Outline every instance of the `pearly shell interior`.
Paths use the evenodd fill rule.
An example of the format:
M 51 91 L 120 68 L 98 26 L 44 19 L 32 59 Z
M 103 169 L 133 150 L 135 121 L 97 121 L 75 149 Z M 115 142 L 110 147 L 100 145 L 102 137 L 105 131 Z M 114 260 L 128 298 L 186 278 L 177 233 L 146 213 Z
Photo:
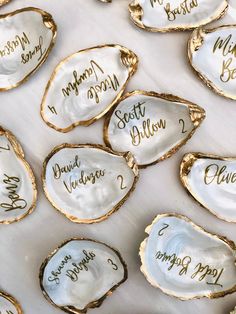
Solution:
M 11 296 L 10 295 L 0 291 L 0 313 L 3 314 L 23 314 L 21 307 L 17 301 Z
M 9 132 L 0 128 L 0 223 L 8 224 L 20 220 L 32 212 L 36 204 L 36 199 L 37 195 L 35 179 L 34 175 L 29 165 L 25 160 L 23 151 L 13 135 Z
M 199 153 L 190 153 L 185 155 L 182 161 L 180 169 L 180 175 L 182 183 L 189 193 L 204 207 L 209 210 L 218 217 L 224 220 L 232 222 L 236 222 L 236 158 L 227 158 L 211 155 L 207 155 Z
M 198 75 L 206 84 L 210 88 L 220 95 L 231 99 L 236 100 L 236 25 L 226 25 L 212 29 L 198 29 L 194 31 L 189 40 L 188 47 L 188 53 L 190 62 L 193 68 Z
M 104 45 L 82 50 L 64 59 L 55 69 L 46 88 L 41 107 L 41 115 L 45 122 L 51 127 L 62 132 L 67 132 L 79 125 L 89 125 L 104 115 L 114 104 L 119 99 L 132 75 L 136 72 L 138 60 L 137 56 L 127 48 L 117 45 Z
M 228 8 L 228 2 L 224 0 L 152 0 L 135 0 L 129 4 L 129 8 L 132 20 L 138 27 L 155 32 L 164 32 L 176 30 L 185 30 L 195 28 L 209 23 L 223 16 Z
M 56 35 L 56 26 L 50 14 L 39 9 L 35 8 L 25 8 L 6 14 L 0 16 L 0 79 L 0 91 L 4 91 L 16 87 L 26 81 L 31 74 L 35 72 L 38 67 L 45 61 L 54 44 Z
M 124 96 L 115 108 L 113 112 L 107 116 L 104 126 L 104 140 L 106 144 L 114 150 L 123 152 L 130 151 L 134 156 L 139 166 L 144 167 L 165 159 L 169 157 L 173 154 L 189 139 L 205 117 L 205 113 L 203 109 L 196 105 L 172 95 L 158 94 L 154 92 L 135 91 Z
M 89 308 L 99 307 L 107 296 L 111 295 L 114 290 L 127 279 L 127 270 L 126 265 L 119 253 L 110 247 L 102 243 L 86 239 L 73 239 L 64 243 L 46 259 L 41 267 L 40 274 L 40 281 L 41 287 L 46 298 L 52 303 L 63 310 L 69 313 L 86 313 Z
M 98 222 L 107 218 L 122 205 L 134 188 L 138 177 L 138 169 L 133 157 L 130 153 L 122 154 L 113 152 L 105 147 L 98 145 L 79 145 L 63 144 L 52 151 L 46 159 L 44 163 L 43 180 L 45 194 L 54 207 L 64 214 L 66 217 L 75 222 L 82 223 L 89 223 Z
M 187 300 L 204 297 L 211 298 L 216 298 L 221 297 L 236 291 L 236 247 L 234 243 L 223 237 L 212 234 L 206 231 L 194 223 L 186 217 L 174 214 L 163 214 L 157 216 L 151 226 L 147 227 L 146 231 L 148 236 L 141 245 L 140 249 L 140 253 L 142 264 L 141 270 L 152 285 L 159 288 L 165 293 L 183 300 Z

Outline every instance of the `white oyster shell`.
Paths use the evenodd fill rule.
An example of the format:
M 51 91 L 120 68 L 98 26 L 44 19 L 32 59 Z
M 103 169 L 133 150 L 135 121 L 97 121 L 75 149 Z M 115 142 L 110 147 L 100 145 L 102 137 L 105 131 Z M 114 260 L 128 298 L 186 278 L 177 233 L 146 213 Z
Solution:
M 0 313 L 3 314 L 23 314 L 23 312 L 20 305 L 13 297 L 6 293 L 0 291 Z
M 151 226 L 147 227 L 146 231 L 149 235 L 140 246 L 140 253 L 142 264 L 141 270 L 152 285 L 159 288 L 166 294 L 185 300 L 204 297 L 211 298 L 216 298 L 221 297 L 236 291 L 236 248 L 234 243 L 223 237 L 212 234 L 206 231 L 194 223 L 186 217 L 174 214 L 163 214 L 157 216 Z
M 99 307 L 107 296 L 111 294 L 116 288 L 126 280 L 128 275 L 126 265 L 121 256 L 116 250 L 100 242 L 86 239 L 71 239 L 64 243 L 47 258 L 41 267 L 40 272 L 40 280 L 41 288 L 46 298 L 54 305 L 69 313 L 86 313 L 89 308 Z
M 46 88 L 41 107 L 41 115 L 45 122 L 51 127 L 62 132 L 67 132 L 79 125 L 89 125 L 104 115 L 114 104 L 119 99 L 132 75 L 136 72 L 138 60 L 137 56 L 127 48 L 117 45 L 104 45 L 82 50 L 66 58 L 56 67 Z
M 197 29 L 192 34 L 188 44 L 188 54 L 191 65 L 200 78 L 213 90 L 220 95 L 224 96 L 231 99 L 236 100 L 236 25 L 230 25 L 226 26 L 222 26 L 218 28 L 210 29 Z
M 53 150 L 46 159 L 44 163 L 43 180 L 44 191 L 47 197 L 54 207 L 64 214 L 68 218 L 73 221 L 79 223 L 89 223 L 98 222 L 107 218 L 121 206 L 134 188 L 138 177 L 138 168 L 134 161 L 133 156 L 129 153 L 122 154 L 114 152 L 100 145 L 79 145 L 63 144 L 53 149 Z
M 53 47 L 56 35 L 56 26 L 50 14 L 39 9 L 35 8 L 25 8 L 6 14 L 0 16 L 0 67 L 0 91 L 7 90 L 16 87 L 26 81 L 31 74 L 35 72 L 38 67 L 45 61 L 52 48 Z
M 23 151 L 16 139 L 10 132 L 5 130 L 0 127 L 0 223 L 8 224 L 20 220 L 32 212 L 36 204 L 37 191 L 36 190 L 35 177 L 29 165 L 25 160 Z
M 107 146 L 111 147 L 114 151 L 130 151 L 134 156 L 139 166 L 142 167 L 153 164 L 169 157 L 177 151 L 192 135 L 205 117 L 205 111 L 200 107 L 187 101 L 171 95 L 162 94 L 158 94 L 154 92 L 135 91 L 124 96 L 115 108 L 113 112 L 108 115 L 104 125 L 104 140 Z
M 129 6 L 131 18 L 138 27 L 155 32 L 164 32 L 176 30 L 184 30 L 198 27 L 199 26 L 207 24 L 219 18 L 225 14 L 228 4 L 226 0 L 134 0 Z
M 227 158 L 211 155 L 207 155 L 199 153 L 190 153 L 185 155 L 182 161 L 180 169 L 180 175 L 182 183 L 187 190 L 202 206 L 209 210 L 215 215 L 221 219 L 232 222 L 236 222 L 236 158 Z

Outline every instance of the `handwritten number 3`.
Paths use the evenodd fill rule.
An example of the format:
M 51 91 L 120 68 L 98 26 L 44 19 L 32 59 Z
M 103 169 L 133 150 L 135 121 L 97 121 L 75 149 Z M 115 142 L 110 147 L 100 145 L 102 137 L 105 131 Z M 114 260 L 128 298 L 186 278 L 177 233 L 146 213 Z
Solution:
M 112 265 L 113 270 L 116 270 L 114 271 L 118 270 L 118 266 L 111 260 L 113 259 L 108 259 L 107 262 Z
M 117 178 L 117 180 L 120 180 L 120 189 L 123 190 L 127 188 L 127 186 L 125 186 L 124 181 L 124 179 L 122 175 L 118 175 Z
M 183 119 L 179 119 L 179 124 L 183 125 L 182 126 L 182 134 L 183 134 L 187 132 L 187 130 L 185 130 L 185 121 Z

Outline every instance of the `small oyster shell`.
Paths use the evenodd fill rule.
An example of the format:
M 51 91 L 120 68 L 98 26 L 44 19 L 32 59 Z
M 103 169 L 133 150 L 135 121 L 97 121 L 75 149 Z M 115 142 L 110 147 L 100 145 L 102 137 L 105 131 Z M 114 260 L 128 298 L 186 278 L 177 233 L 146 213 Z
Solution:
M 182 183 L 188 192 L 204 207 L 219 218 L 231 222 L 236 222 L 236 189 L 235 185 L 236 179 L 236 158 L 230 158 L 198 153 L 189 153 L 184 156 L 180 168 L 180 176 Z
M 128 82 L 137 69 L 138 59 L 136 55 L 128 49 L 119 45 L 103 45 L 79 51 L 63 60 L 55 69 L 46 88 L 41 107 L 41 115 L 45 122 L 51 127 L 60 132 L 67 132 L 79 125 L 83 125 L 87 126 L 103 116 L 117 101 L 121 97 Z
M 212 29 L 198 29 L 194 31 L 189 40 L 188 45 L 188 54 L 189 60 L 194 70 L 200 78 L 204 81 L 206 85 L 218 94 L 234 100 L 236 100 L 236 25 L 226 25 Z
M 26 81 L 32 73 L 33 74 L 46 59 L 54 44 L 56 35 L 56 26 L 50 14 L 39 9 L 29 7 L 31 8 L 25 8 L 6 14 L 0 16 L 1 25 L 0 26 L 0 32 L 1 36 L 0 41 L 0 91 L 8 90 L 18 86 Z
M 125 282 L 128 276 L 127 267 L 119 252 L 105 244 L 94 240 L 74 238 L 65 242 L 48 257 L 42 265 L 40 271 L 40 283 L 44 296 L 54 305 L 68 313 L 86 313 L 89 308 L 95 308 L 100 306 L 107 296 L 111 295 L 114 290 L 124 282 Z
M 43 186 L 45 194 L 52 205 L 69 219 L 74 222 L 81 223 L 90 223 L 99 222 L 107 218 L 113 213 L 119 209 L 134 189 L 138 178 L 138 168 L 134 161 L 133 156 L 129 153 L 122 154 L 113 152 L 109 149 L 102 146 L 89 144 L 85 145 L 62 144 L 53 149 L 44 162 L 43 171 Z
M 176 96 L 164 94 L 158 94 L 154 92 L 135 91 L 125 95 L 111 113 L 108 114 L 104 126 L 104 140 L 106 145 L 117 151 L 129 151 L 134 155 L 137 162 L 140 167 L 145 167 L 149 165 L 154 164 L 171 156 L 183 145 L 187 142 L 205 117 L 205 111 L 200 107 L 188 101 L 182 99 Z
M 211 298 L 219 298 L 236 291 L 236 248 L 235 244 L 224 237 L 212 234 L 203 229 L 184 216 L 173 214 L 161 214 L 156 217 L 151 226 L 147 227 L 146 231 L 149 235 L 140 246 L 140 254 L 142 265 L 141 270 L 152 285 L 159 288 L 165 293 L 183 300 L 187 300 L 204 297 Z
M 129 10 L 133 21 L 137 26 L 146 30 L 154 32 L 163 32 L 181 30 L 186 30 L 198 27 L 209 23 L 223 16 L 228 8 L 228 4 L 226 0 L 134 0 L 129 6 Z
M 37 193 L 35 179 L 34 175 L 29 165 L 24 158 L 23 150 L 11 132 L 5 130 L 0 127 L 0 223 L 8 224 L 22 219 L 33 211 L 36 204 Z
M 236 314 L 236 306 L 234 310 L 229 313 L 231 314 Z
M 20 305 L 13 297 L 8 294 L 4 292 L 0 291 L 0 313 L 3 314 L 23 314 L 23 312 Z

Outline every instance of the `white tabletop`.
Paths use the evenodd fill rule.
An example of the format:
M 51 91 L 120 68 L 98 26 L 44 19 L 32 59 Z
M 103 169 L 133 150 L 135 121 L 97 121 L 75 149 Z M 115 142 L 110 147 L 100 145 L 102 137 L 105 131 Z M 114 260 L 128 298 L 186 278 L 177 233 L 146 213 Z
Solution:
M 186 215 L 194 221 L 212 232 L 224 235 L 236 242 L 236 225 L 221 221 L 202 208 L 189 197 L 180 183 L 178 175 L 179 165 L 184 152 L 197 151 L 227 156 L 236 156 L 236 102 L 228 100 L 213 93 L 193 74 L 186 57 L 186 43 L 190 33 L 152 34 L 139 29 L 129 20 L 128 9 L 129 0 L 113 0 L 112 4 L 101 3 L 96 0 L 14 0 L 0 10 L 2 14 L 22 7 L 31 6 L 42 8 L 53 15 L 58 26 L 58 36 L 55 48 L 42 68 L 25 84 L 18 88 L 0 95 L 0 124 L 14 133 L 22 144 L 28 160 L 32 166 L 36 175 L 39 193 L 37 207 L 34 213 L 17 224 L 0 226 L 0 288 L 10 293 L 19 300 L 26 314 L 58 314 L 62 312 L 48 303 L 41 293 L 38 277 L 39 267 L 46 256 L 67 238 L 84 236 L 102 241 L 119 249 L 128 264 L 129 280 L 104 302 L 101 308 L 89 311 L 95 314 L 226 314 L 236 305 L 236 293 L 222 299 L 214 300 L 203 299 L 183 302 L 165 295 L 161 291 L 150 286 L 140 271 L 140 260 L 138 254 L 139 245 L 145 237 L 144 229 L 153 219 L 157 213 L 176 212 Z M 170 159 L 141 171 L 141 175 L 136 190 L 123 207 L 106 221 L 92 225 L 78 225 L 69 221 L 55 210 L 46 199 L 42 191 L 41 179 L 42 163 L 45 157 L 53 147 L 64 142 L 75 143 L 103 143 L 102 136 L 103 119 L 88 127 L 77 127 L 71 133 L 63 134 L 49 128 L 42 120 L 39 113 L 42 96 L 47 82 L 53 69 L 61 59 L 78 50 L 105 43 L 118 43 L 128 47 L 138 54 L 140 62 L 138 71 L 128 85 L 128 90 L 143 89 L 175 94 L 200 105 L 206 109 L 207 119 L 186 146 Z M 236 22 L 236 12 L 231 7 L 230 14 L 215 24 L 219 25 L 225 23 Z M 231 0 L 230 4 L 236 9 L 235 0 Z

